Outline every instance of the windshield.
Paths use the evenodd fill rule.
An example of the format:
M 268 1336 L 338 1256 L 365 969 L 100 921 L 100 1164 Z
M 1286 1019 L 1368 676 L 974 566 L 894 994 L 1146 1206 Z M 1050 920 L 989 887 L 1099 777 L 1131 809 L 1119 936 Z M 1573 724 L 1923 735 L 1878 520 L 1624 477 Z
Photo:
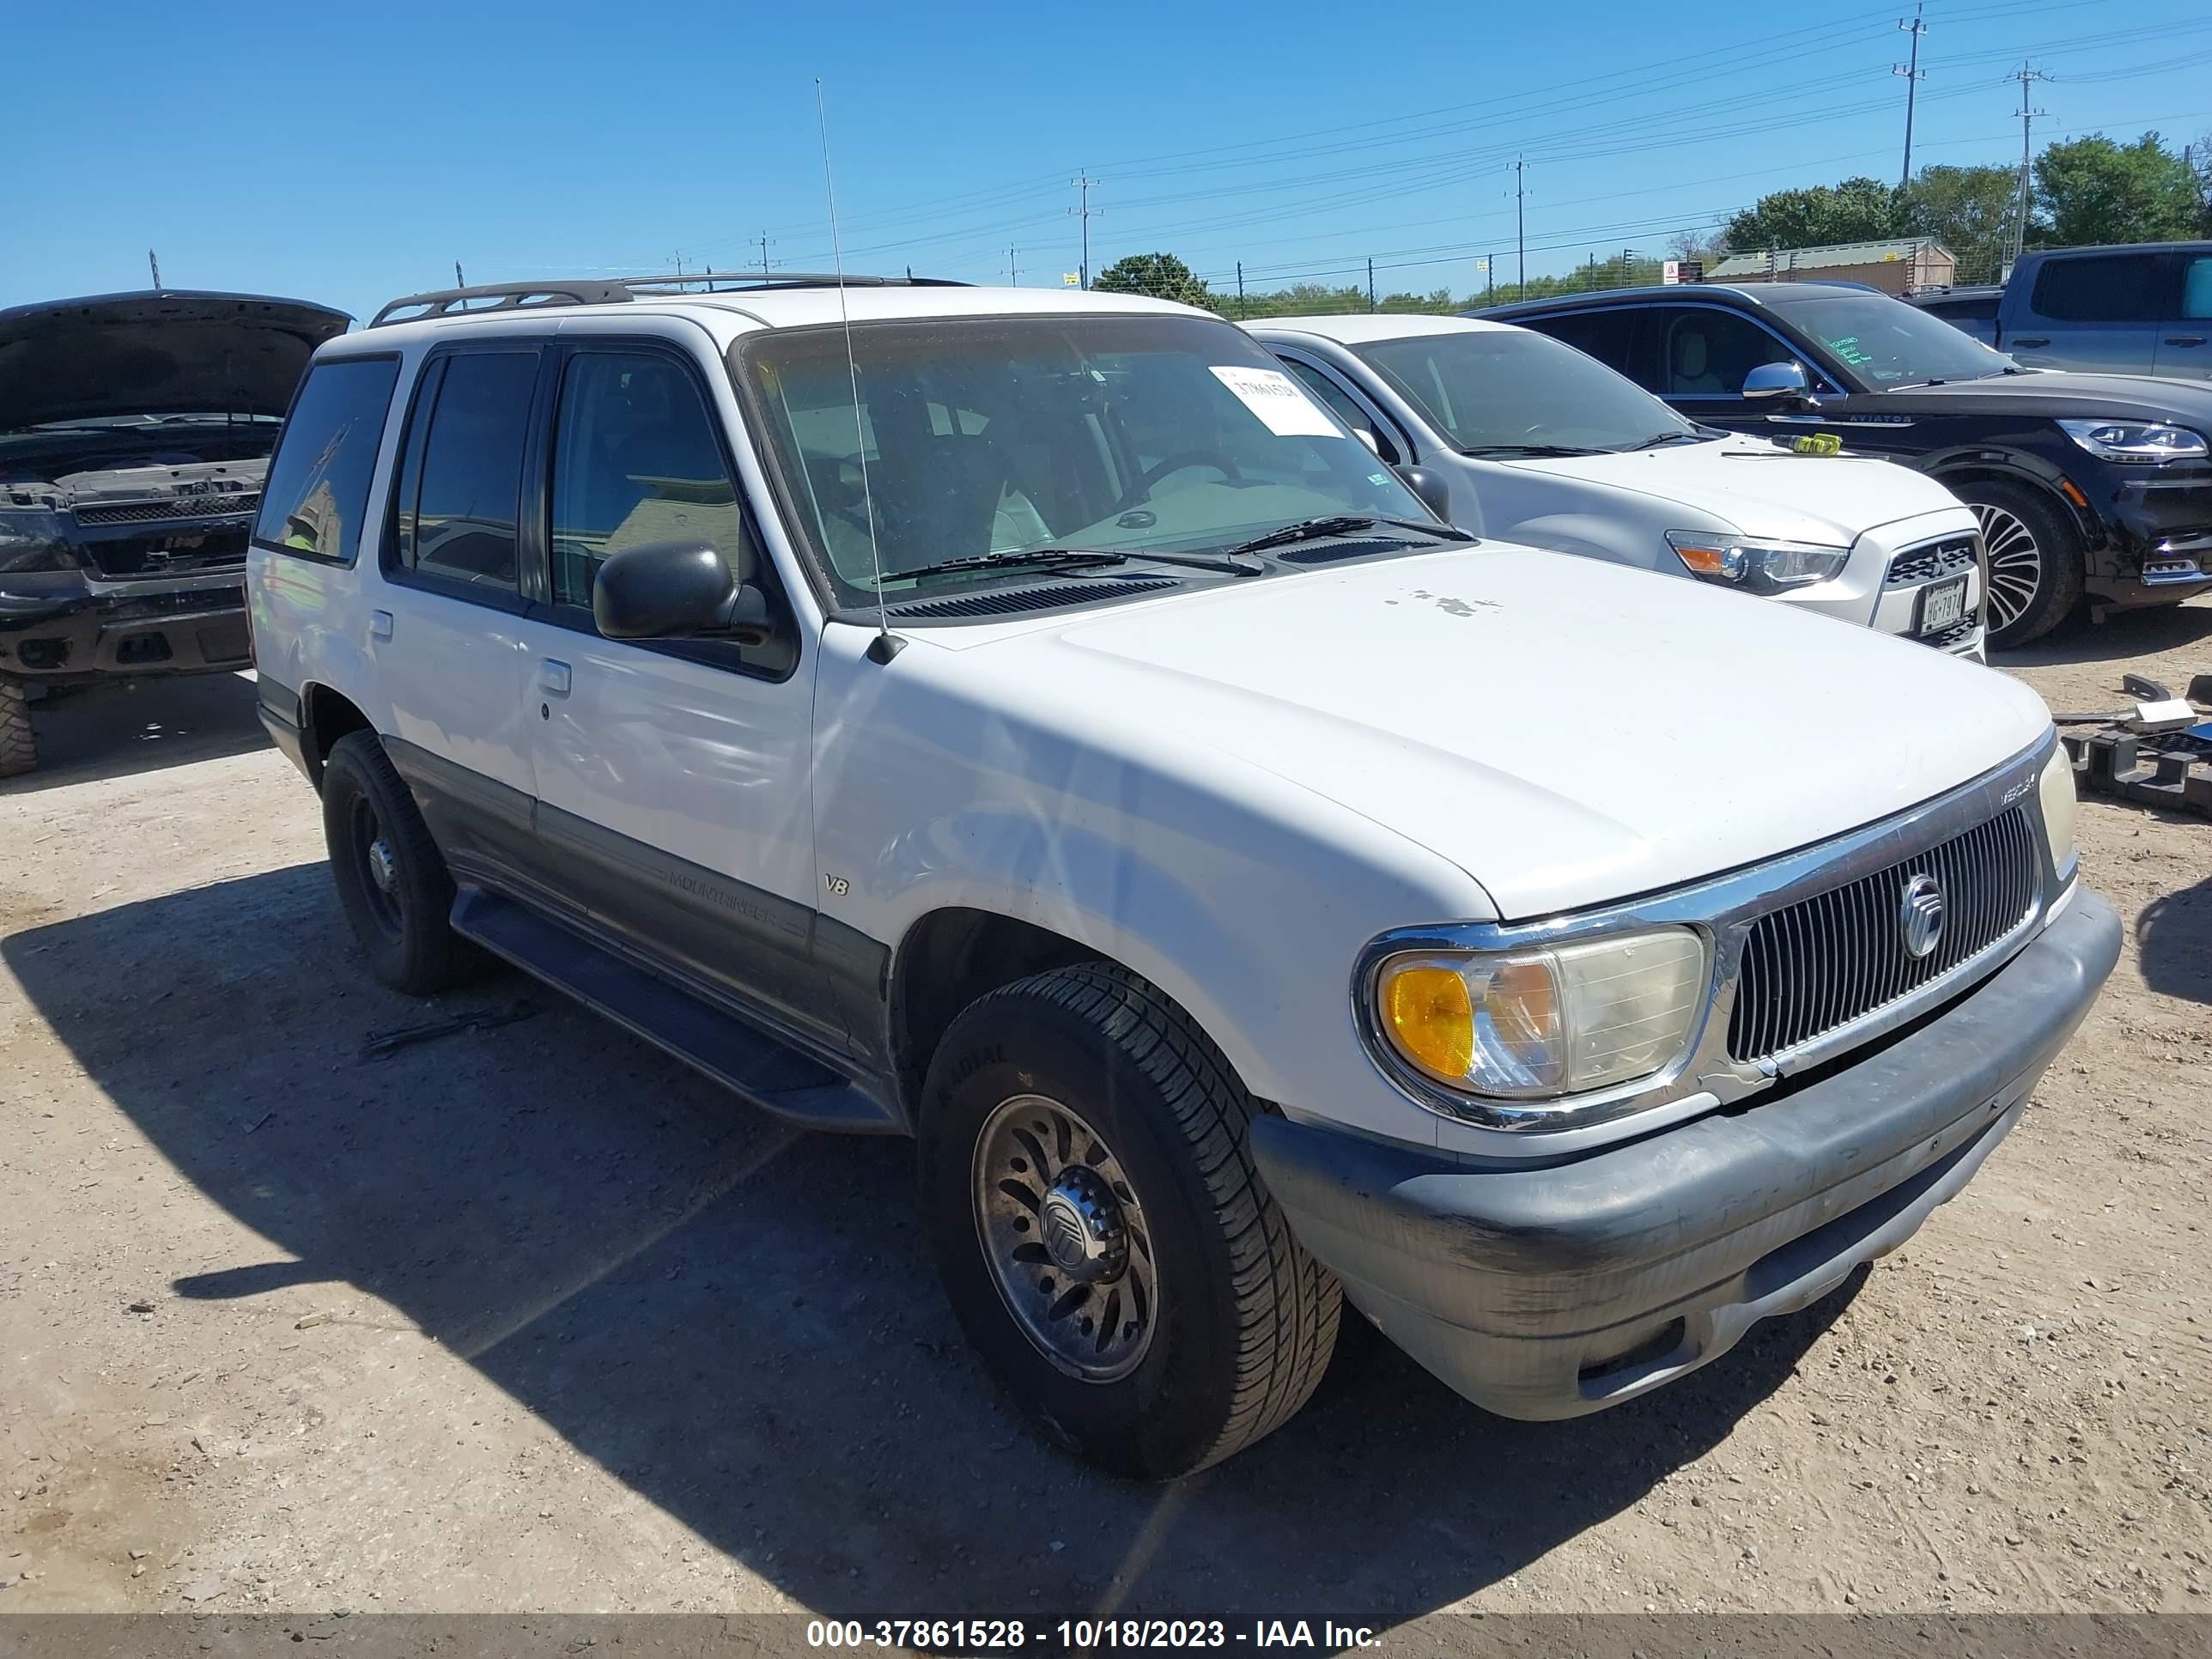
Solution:
M 1866 293 L 1778 301 L 1774 308 L 1813 337 L 1874 390 L 1936 381 L 1952 382 L 1990 377 L 2016 367 L 2009 358 L 1984 346 L 1949 323 L 1922 309 L 1884 295 Z
M 1505 455 L 1531 450 L 1619 451 L 1650 444 L 1662 436 L 1692 439 L 1698 431 L 1659 399 L 1591 357 L 1547 336 L 1514 327 L 1377 341 L 1352 347 L 1356 355 L 1376 371 L 1458 449 L 1469 453 Z
M 859 380 L 858 421 L 843 331 L 836 326 L 762 332 L 740 342 L 737 365 L 749 394 L 762 409 L 777 467 L 811 552 L 848 608 L 872 602 L 878 557 L 885 591 L 898 599 L 1007 575 L 986 569 L 909 574 L 946 563 L 1052 548 L 1186 555 L 1224 550 L 1298 520 L 1348 514 L 1429 521 L 1431 516 L 1407 488 L 1249 337 L 1227 323 L 1173 316 L 1099 315 L 857 323 L 850 332 Z

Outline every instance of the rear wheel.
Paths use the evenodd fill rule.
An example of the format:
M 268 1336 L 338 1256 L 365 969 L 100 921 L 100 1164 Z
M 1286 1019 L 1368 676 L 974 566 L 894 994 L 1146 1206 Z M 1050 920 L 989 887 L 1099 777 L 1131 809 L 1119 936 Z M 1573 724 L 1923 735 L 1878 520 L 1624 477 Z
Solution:
M 1979 519 L 1988 557 L 1988 592 L 1985 597 L 1987 643 L 1995 649 L 2022 646 L 2046 634 L 2074 610 L 2082 594 L 2085 573 L 2081 538 L 2054 502 L 2033 489 L 2001 481 L 1978 481 L 1957 486 L 1957 492 Z
M 422 996 L 457 983 L 481 968 L 483 958 L 448 924 L 455 890 L 444 861 L 413 800 L 373 732 L 357 731 L 334 744 L 325 767 L 322 796 L 326 845 L 342 906 L 377 978 L 398 991 Z
M 27 686 L 21 682 L 0 677 L 0 779 L 32 772 L 37 763 L 35 737 L 31 722 Z
M 1305 1402 L 1326 1369 L 1338 1328 L 1340 1295 L 1334 1279 L 1299 1246 L 1249 1160 L 1247 1125 L 1258 1109 L 1219 1053 L 1180 1009 L 1146 981 L 1114 964 L 1095 962 L 1042 974 L 989 994 L 956 1018 L 931 1064 L 920 1146 L 923 1201 L 941 1275 L 956 1315 L 988 1367 L 1052 1440 L 1118 1474 L 1160 1480 L 1190 1473 L 1230 1455 L 1282 1425 Z

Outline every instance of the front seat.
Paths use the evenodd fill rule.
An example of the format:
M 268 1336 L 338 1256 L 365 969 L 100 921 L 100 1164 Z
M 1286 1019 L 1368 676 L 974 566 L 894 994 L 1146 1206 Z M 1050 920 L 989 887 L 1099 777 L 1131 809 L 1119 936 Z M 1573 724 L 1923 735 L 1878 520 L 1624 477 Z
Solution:
M 1675 393 L 1720 393 L 1725 390 L 1718 375 L 1710 371 L 1707 340 L 1700 330 L 1686 326 L 1677 329 L 1672 337 L 1673 369 L 1669 390 Z

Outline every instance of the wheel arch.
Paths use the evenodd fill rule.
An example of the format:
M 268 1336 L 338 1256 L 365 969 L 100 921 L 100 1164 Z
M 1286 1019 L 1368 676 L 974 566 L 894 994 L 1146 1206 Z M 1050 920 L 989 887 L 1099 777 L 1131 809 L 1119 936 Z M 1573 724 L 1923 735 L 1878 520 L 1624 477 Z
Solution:
M 2060 470 L 2037 458 L 1978 449 L 1937 459 L 1924 468 L 1930 477 L 1958 495 L 1961 487 L 1976 483 L 1999 483 L 2032 489 L 2064 516 L 2080 535 L 2085 550 L 2099 548 L 2106 539 L 2106 529 L 2093 507 L 2078 506 L 2064 491 L 2070 480 Z
M 322 789 L 326 763 L 331 747 L 342 738 L 355 731 L 374 730 L 374 725 L 360 708 L 341 692 L 326 684 L 309 681 L 301 690 L 301 757 L 310 781 L 319 793 Z
M 1139 975 L 1184 1012 L 1217 1048 L 1250 1092 L 1266 1097 L 1249 1051 L 1221 1008 L 1210 1005 L 1199 978 L 1147 951 L 1109 944 L 1078 920 L 1060 917 L 1059 927 L 968 904 L 946 903 L 923 913 L 905 930 L 890 956 L 885 1006 L 891 1063 L 910 1121 L 918 1126 L 924 1076 L 945 1030 L 965 1008 L 993 990 L 1039 973 L 1082 962 L 1102 962 Z

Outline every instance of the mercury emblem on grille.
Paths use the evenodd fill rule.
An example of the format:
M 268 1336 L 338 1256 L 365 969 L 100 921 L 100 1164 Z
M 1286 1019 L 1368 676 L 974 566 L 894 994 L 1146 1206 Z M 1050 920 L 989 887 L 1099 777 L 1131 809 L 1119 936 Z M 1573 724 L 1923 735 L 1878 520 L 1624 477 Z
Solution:
M 1899 934 L 1906 954 L 1916 960 L 1928 957 L 1941 939 L 1945 922 L 1944 898 L 1941 885 L 1931 875 L 1922 873 L 1912 876 L 1904 888 L 1899 911 Z

